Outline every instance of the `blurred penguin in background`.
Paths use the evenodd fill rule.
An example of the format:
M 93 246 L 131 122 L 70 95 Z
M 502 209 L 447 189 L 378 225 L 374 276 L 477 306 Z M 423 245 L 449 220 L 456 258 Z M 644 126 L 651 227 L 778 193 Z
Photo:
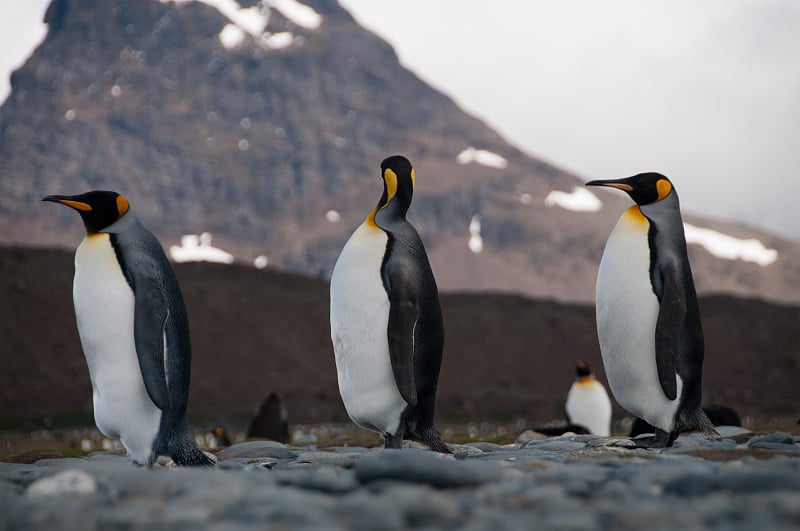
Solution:
M 595 377 L 589 365 L 580 360 L 576 365 L 576 378 L 569 390 L 566 403 L 566 411 L 571 425 L 585 426 L 592 435 L 610 436 L 611 412 L 611 403 L 605 388 Z
M 289 428 L 287 411 L 279 393 L 272 391 L 262 403 L 257 414 L 251 421 L 248 427 L 246 436 L 248 439 L 253 438 L 257 438 L 268 439 L 286 444 L 289 444 Z
M 210 436 L 211 440 L 210 446 L 216 448 L 224 448 L 232 445 L 232 443 L 228 434 L 224 427 L 220 425 L 218 425 L 211 429 L 206 433 Z

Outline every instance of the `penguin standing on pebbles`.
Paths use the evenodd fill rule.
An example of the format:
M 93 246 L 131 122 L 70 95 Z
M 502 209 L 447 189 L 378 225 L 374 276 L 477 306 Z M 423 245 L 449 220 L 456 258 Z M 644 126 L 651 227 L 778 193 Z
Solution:
M 596 290 L 596 311 L 598 335 L 605 371 L 613 394 L 618 402 L 633 414 L 644 419 L 657 429 L 652 447 L 671 446 L 680 431 L 698 429 L 712 435 L 717 434 L 701 407 L 701 380 L 704 346 L 700 315 L 688 257 L 678 196 L 670 180 L 660 173 L 642 173 L 629 178 L 591 181 L 586 185 L 611 187 L 626 191 L 636 203 L 622 215 L 608 239 L 599 267 Z
M 73 298 L 79 334 L 91 377 L 95 421 L 99 430 L 108 437 L 118 437 L 135 463 L 151 466 L 160 455 L 169 456 L 176 464 L 214 466 L 214 457 L 200 451 L 188 434 L 185 416 L 189 389 L 191 354 L 187 314 L 176 277 L 159 242 L 135 217 L 125 197 L 113 191 L 93 191 L 75 196 L 51 195 L 42 200 L 59 203 L 76 210 L 83 220 L 87 234 L 76 250 Z
M 587 428 L 591 434 L 606 437 L 610 435 L 611 412 L 611 403 L 604 386 L 596 380 L 590 366 L 583 361 L 579 361 L 576 366 L 577 377 L 567 393 L 566 410 L 571 425 L 582 425 Z
M 346 243 L 333 269 L 330 291 L 330 322 L 340 393 L 349 416 L 359 426 L 383 434 L 386 448 L 400 448 L 403 438 L 422 442 L 437 452 L 450 453 L 433 424 L 434 405 L 444 340 L 443 324 L 437 288 L 423 244 L 416 230 L 406 219 L 414 188 L 415 173 L 409 161 L 401 156 L 392 156 L 382 161 L 383 192 L 377 205 Z

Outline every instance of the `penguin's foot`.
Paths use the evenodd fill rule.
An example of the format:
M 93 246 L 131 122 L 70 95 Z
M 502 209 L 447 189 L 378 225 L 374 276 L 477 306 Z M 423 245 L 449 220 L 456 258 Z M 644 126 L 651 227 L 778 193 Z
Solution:
M 176 464 L 182 466 L 197 466 L 214 467 L 217 463 L 217 459 L 214 455 L 194 447 L 181 450 L 172 454 L 171 457 Z
M 667 432 L 656 428 L 654 437 L 643 437 L 631 439 L 637 448 L 656 449 L 667 448 L 672 446 L 679 433 L 679 431 Z
M 409 438 L 427 445 L 429 447 L 434 451 L 446 454 L 452 454 L 452 452 L 446 444 L 441 439 L 439 432 L 433 426 L 429 426 L 421 431 L 421 433 L 416 432 L 409 434 Z
M 388 433 L 384 433 L 383 435 L 385 442 L 385 448 L 400 449 L 402 446 L 403 437 L 402 434 L 397 434 L 393 435 Z

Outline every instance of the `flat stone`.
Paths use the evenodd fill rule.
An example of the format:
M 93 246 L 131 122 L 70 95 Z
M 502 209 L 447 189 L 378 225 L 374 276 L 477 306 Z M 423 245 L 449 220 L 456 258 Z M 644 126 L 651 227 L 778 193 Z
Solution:
M 746 434 L 751 433 L 751 430 L 738 426 L 718 426 L 714 428 L 722 438 L 731 438 L 740 436 Z
M 352 491 L 357 488 L 359 484 L 353 471 L 338 467 L 328 466 L 324 466 L 316 469 L 293 471 L 280 471 L 276 477 L 279 484 L 286 485 L 290 485 L 295 487 L 316 490 L 329 493 L 340 493 Z
M 630 448 L 635 448 L 636 446 L 633 440 L 628 437 L 607 437 L 587 436 L 591 438 L 585 439 L 586 447 L 591 448 L 613 447 Z M 588 437 L 584 435 L 575 437 Z
M 470 444 L 464 445 L 454 444 L 450 444 L 449 447 L 453 453 L 456 458 L 469 458 L 480 457 L 488 453 L 478 447 L 473 446 Z
M 245 458 L 229 458 L 223 461 L 219 462 L 218 467 L 223 470 L 234 470 L 243 469 L 254 470 L 258 469 L 269 470 L 277 466 L 279 462 L 273 459 L 265 457 L 263 458 L 257 458 L 247 457 Z M 291 461 L 287 460 L 284 462 L 288 463 Z
M 256 441 L 248 441 L 236 444 L 222 450 L 215 455 L 219 462 L 232 458 L 264 458 L 287 459 L 292 459 L 297 457 L 297 453 L 293 451 L 286 445 L 272 441 L 254 440 Z
M 29 496 L 46 496 L 79 495 L 94 494 L 97 490 L 97 483 L 95 478 L 86 471 L 77 469 L 70 469 L 61 471 L 51 476 L 40 479 L 29 485 L 25 493 Z
M 794 444 L 794 440 L 793 436 L 787 433 L 783 432 L 777 432 L 764 436 L 752 438 L 748 444 L 751 448 L 755 443 L 777 443 L 790 445 Z
M 22 481 L 32 473 L 38 470 L 37 466 L 33 464 L 24 464 L 0 462 L 0 479 L 15 482 L 17 483 Z
M 467 487 L 480 485 L 501 479 L 502 469 L 497 465 L 476 461 L 456 461 L 442 458 L 426 453 L 393 452 L 395 453 L 362 459 L 356 464 L 355 469 L 356 478 L 363 483 L 367 483 L 379 480 L 397 480 L 428 484 L 440 488 Z
M 356 452 L 340 453 L 329 451 L 303 451 L 298 454 L 295 460 L 294 464 L 337 464 L 341 466 L 352 466 L 360 458 L 364 455 L 364 452 Z M 402 451 L 394 449 L 389 451 L 398 452 Z
M 693 497 L 704 495 L 714 491 L 723 491 L 737 493 L 762 493 L 787 490 L 800 491 L 800 475 L 792 473 L 782 473 L 754 471 L 747 470 L 720 475 L 696 474 L 692 473 L 676 478 L 665 483 L 663 488 L 665 493 L 675 494 L 680 496 Z
M 496 451 L 504 449 L 504 447 L 500 445 L 494 443 L 486 442 L 477 442 L 467 443 L 463 445 L 450 445 L 451 447 L 456 446 L 464 446 L 477 449 L 483 452 L 489 452 Z
M 787 444 L 778 442 L 760 441 L 748 443 L 748 447 L 751 449 L 760 449 L 771 450 L 796 453 L 800 454 L 800 447 L 794 444 Z
M 525 448 L 534 448 L 541 451 L 556 452 L 563 453 L 572 452 L 586 448 L 587 445 L 583 442 L 579 442 L 568 440 L 552 440 L 540 442 L 536 441 L 527 444 Z

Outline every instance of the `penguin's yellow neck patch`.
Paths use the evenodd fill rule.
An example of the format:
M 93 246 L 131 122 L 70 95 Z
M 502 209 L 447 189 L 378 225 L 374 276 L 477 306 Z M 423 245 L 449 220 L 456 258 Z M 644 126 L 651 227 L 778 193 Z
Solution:
M 410 175 L 411 175 L 412 188 L 415 187 L 415 171 L 412 167 L 411 171 Z
M 580 385 L 590 385 L 592 384 L 594 380 L 589 376 L 583 376 L 579 378 L 577 383 Z
M 626 212 L 622 215 L 628 220 L 644 224 L 648 224 L 648 221 L 637 204 L 624 211 Z
M 92 211 L 92 207 L 89 204 L 81 202 L 70 200 L 65 199 L 61 199 L 59 202 L 80 211 Z
M 670 182 L 665 179 L 659 179 L 656 184 L 657 191 L 658 195 L 658 201 L 663 199 L 672 191 L 672 186 Z

